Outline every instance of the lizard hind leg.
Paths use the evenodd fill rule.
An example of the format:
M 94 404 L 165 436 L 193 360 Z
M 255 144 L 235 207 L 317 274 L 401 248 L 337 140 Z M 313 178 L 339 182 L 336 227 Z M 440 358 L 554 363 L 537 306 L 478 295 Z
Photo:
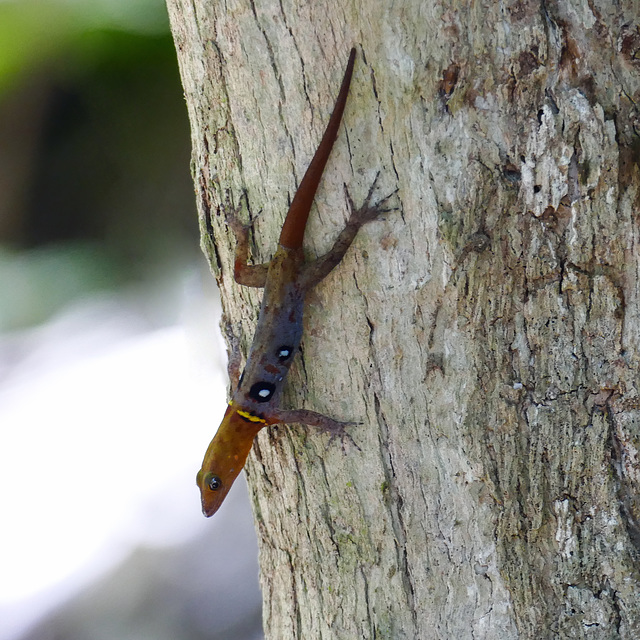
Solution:
M 359 230 L 363 225 L 376 219 L 383 214 L 397 210 L 399 207 L 386 206 L 389 200 L 397 193 L 397 189 L 377 202 L 372 203 L 373 196 L 380 172 L 378 172 L 361 206 L 356 208 L 346 186 L 344 186 L 346 199 L 350 210 L 350 216 L 345 226 L 334 243 L 333 247 L 325 254 L 306 266 L 301 280 L 303 288 L 307 290 L 313 287 L 326 277 L 341 260 L 356 236 Z
M 232 230 L 236 240 L 236 245 L 234 263 L 234 278 L 237 283 L 250 287 L 263 288 L 265 285 L 269 263 L 264 264 L 254 265 L 249 264 L 249 233 L 252 227 L 252 223 L 244 224 L 240 219 L 238 215 L 243 205 L 233 206 L 227 197 L 227 202 L 222 207 L 227 226 Z M 245 201 L 248 199 L 245 193 Z
M 348 203 L 350 212 L 350 217 L 347 224 L 354 224 L 358 229 L 363 225 L 376 219 L 383 214 L 397 210 L 399 207 L 390 207 L 385 205 L 390 199 L 398 193 L 398 188 L 372 205 L 373 196 L 380 175 L 380 171 L 378 171 L 361 206 L 356 208 L 345 183 L 344 188 L 345 197 Z

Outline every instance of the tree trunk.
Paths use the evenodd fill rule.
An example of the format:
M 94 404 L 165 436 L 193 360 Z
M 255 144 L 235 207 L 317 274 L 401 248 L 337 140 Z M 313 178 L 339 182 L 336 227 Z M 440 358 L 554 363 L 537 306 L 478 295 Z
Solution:
M 380 169 L 380 197 L 398 187 L 401 210 L 365 227 L 337 269 L 317 288 L 306 309 L 303 351 L 289 378 L 287 408 L 310 408 L 340 419 L 362 422 L 350 431 L 359 448 L 328 443 L 327 437 L 297 426 L 262 430 L 247 467 L 259 540 L 265 631 L 268 638 L 460 638 L 640 638 L 640 407 L 638 373 L 640 340 L 639 239 L 640 18 L 635 1 L 567 0 L 450 3 L 443 0 L 367 3 L 168 0 L 193 133 L 193 165 L 205 251 L 220 285 L 226 318 L 247 352 L 261 294 L 233 283 L 233 241 L 217 205 L 227 198 L 242 205 L 244 219 L 255 218 L 253 255 L 256 262 L 267 260 L 274 251 L 285 212 L 327 123 L 351 45 L 360 47 L 344 121 L 307 228 L 306 247 L 311 258 L 326 250 L 346 219 L 343 182 L 358 202 Z

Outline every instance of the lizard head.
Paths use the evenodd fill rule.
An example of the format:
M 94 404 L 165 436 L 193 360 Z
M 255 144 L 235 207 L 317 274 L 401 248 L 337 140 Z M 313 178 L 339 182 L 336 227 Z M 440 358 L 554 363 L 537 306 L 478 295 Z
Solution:
M 201 494 L 202 511 L 206 517 L 212 516 L 219 508 L 226 497 L 233 483 L 244 466 L 256 434 L 265 425 L 263 420 L 249 420 L 246 412 L 238 411 L 230 404 L 216 434 L 209 446 L 205 454 L 202 466 L 196 477 L 196 482 Z

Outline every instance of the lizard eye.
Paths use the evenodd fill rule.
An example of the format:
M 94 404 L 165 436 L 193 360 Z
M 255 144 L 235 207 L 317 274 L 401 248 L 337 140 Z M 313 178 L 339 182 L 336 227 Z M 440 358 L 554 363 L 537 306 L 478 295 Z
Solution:
M 222 482 L 219 477 L 215 475 L 211 475 L 206 481 L 206 485 L 210 490 L 215 491 L 222 487 Z

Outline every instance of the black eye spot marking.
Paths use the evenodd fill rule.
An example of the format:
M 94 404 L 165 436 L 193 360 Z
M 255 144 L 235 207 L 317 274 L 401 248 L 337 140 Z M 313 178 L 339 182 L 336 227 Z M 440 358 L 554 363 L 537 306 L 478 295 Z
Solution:
M 284 345 L 279 347 L 276 352 L 279 360 L 283 361 L 287 359 L 291 356 L 292 352 L 292 348 L 288 346 Z
M 274 384 L 267 382 L 259 382 L 252 385 L 248 395 L 253 399 L 258 402 L 268 402 L 271 398 L 276 388 Z
M 217 476 L 212 474 L 209 478 L 206 479 L 206 485 L 210 490 L 215 491 L 222 487 L 222 483 L 221 479 Z

